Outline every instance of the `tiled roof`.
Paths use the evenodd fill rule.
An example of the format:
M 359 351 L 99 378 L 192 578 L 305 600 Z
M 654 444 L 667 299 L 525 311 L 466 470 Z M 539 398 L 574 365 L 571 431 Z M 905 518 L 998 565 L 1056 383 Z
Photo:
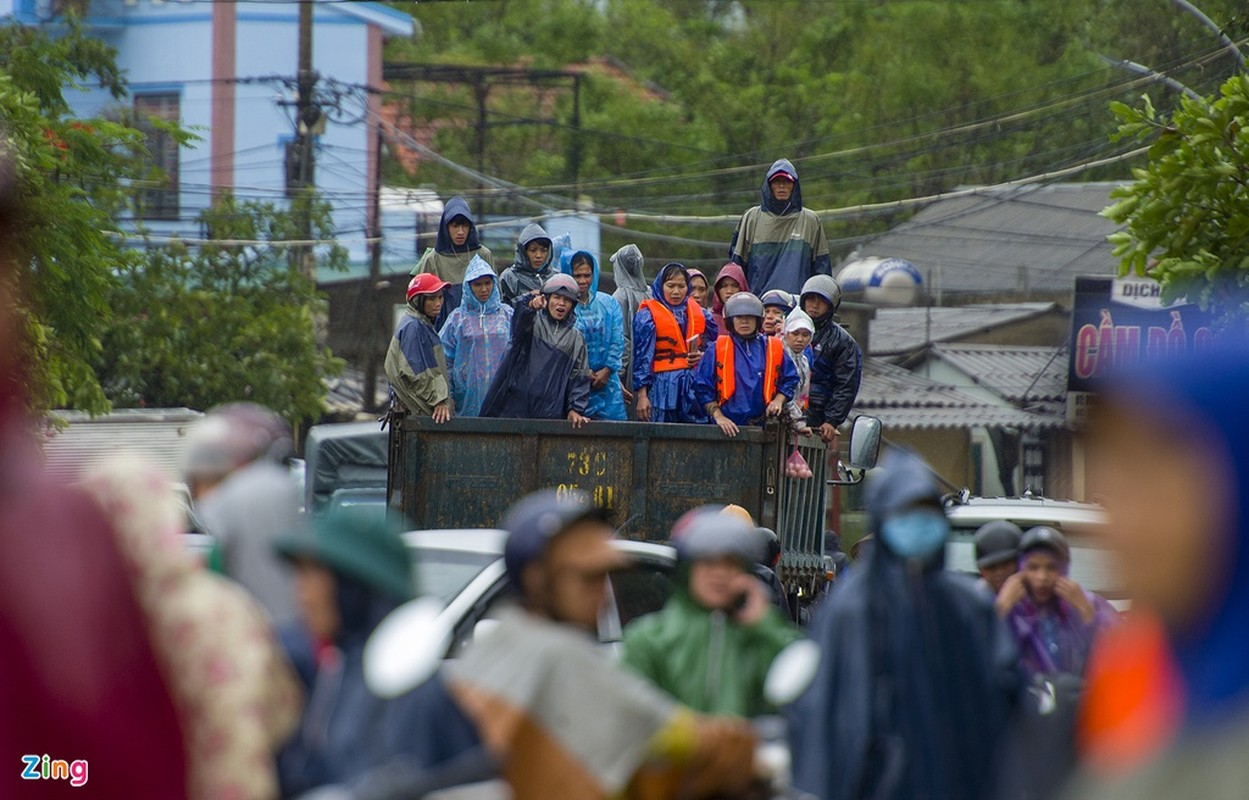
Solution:
M 946 384 L 938 383 L 878 359 L 864 358 L 862 381 L 854 412 L 879 417 L 886 428 L 964 428 L 976 426 L 1034 428 L 1064 427 L 1065 421 L 1061 416 L 1037 414 L 988 403 Z
M 968 344 L 936 344 L 932 349 L 933 356 L 946 362 L 969 375 L 974 383 L 990 390 L 1017 405 L 1047 401 L 1054 402 L 1063 401 L 1066 396 L 1068 355 L 1066 348 Z
M 912 352 L 930 342 L 944 342 L 1051 313 L 1060 307 L 1056 303 L 1038 302 L 1034 303 L 980 304 L 955 307 L 933 307 L 879 308 L 870 324 L 869 346 L 871 355 L 895 355 Z
M 1012 292 L 1070 292 L 1078 275 L 1111 275 L 1117 265 L 1106 237 L 1119 228 L 1098 213 L 1109 204 L 1113 183 L 1061 183 L 1045 185 L 984 189 L 973 194 L 937 201 L 903 224 L 867 244 L 858 255 L 902 258 L 914 264 L 935 292 L 958 294 L 986 294 Z

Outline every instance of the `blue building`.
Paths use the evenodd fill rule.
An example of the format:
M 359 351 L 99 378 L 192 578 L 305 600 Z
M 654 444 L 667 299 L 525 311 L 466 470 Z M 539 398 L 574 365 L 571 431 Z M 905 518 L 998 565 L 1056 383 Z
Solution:
M 157 161 L 169 178 L 165 186 L 145 189 L 139 196 L 139 220 L 154 235 L 196 240 L 204 236 L 195 219 L 219 192 L 230 191 L 240 198 L 282 202 L 286 196 L 288 162 L 295 133 L 295 78 L 298 60 L 298 1 L 216 2 L 206 0 L 89 0 L 85 21 L 89 30 L 115 47 L 132 92 L 128 101 L 140 121 L 155 117 L 177 121 L 203 139 L 197 146 L 180 148 L 166 136 L 155 134 L 149 143 Z M 381 96 L 366 89 L 381 87 L 382 47 L 386 37 L 410 37 L 417 26 L 411 16 L 373 2 L 327 2 L 314 2 L 313 69 L 320 74 L 317 97 L 329 113 L 316 141 L 315 185 L 333 205 L 336 234 L 355 262 L 366 259 L 376 173 Z M 20 24 L 55 26 L 64 0 L 0 0 L 0 17 L 8 16 Z M 98 89 L 69 98 L 79 115 L 94 116 L 115 112 L 117 101 Z

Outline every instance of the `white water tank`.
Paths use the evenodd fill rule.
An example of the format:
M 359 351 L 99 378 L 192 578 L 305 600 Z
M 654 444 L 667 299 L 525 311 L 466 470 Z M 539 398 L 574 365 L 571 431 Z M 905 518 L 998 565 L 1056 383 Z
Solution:
M 923 280 L 919 271 L 911 262 L 898 258 L 865 257 L 854 260 L 843 267 L 836 277 L 843 290 L 847 292 L 861 292 L 867 302 L 881 305 L 900 306 L 915 305 L 922 297 Z

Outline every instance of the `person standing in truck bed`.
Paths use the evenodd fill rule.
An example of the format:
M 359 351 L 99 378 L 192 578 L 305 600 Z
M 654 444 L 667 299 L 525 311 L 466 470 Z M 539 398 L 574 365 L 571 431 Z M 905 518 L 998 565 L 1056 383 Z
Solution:
M 442 345 L 434 326 L 442 308 L 446 282 L 426 272 L 413 278 L 407 290 L 408 307 L 391 340 L 384 364 L 394 397 L 410 413 L 431 417 L 439 424 L 451 418 L 450 391 Z
M 708 346 L 717 339 L 718 329 L 710 313 L 697 304 L 689 295 L 689 273 L 681 263 L 670 262 L 662 268 L 652 284 L 652 297 L 643 302 L 634 320 L 634 349 L 633 366 L 637 416 L 640 421 L 706 423 L 707 417 L 696 401 L 693 389 L 693 373 Z
M 474 258 L 480 258 L 489 265 L 494 265 L 491 251 L 481 243 L 474 216 L 466 200 L 459 196 L 455 196 L 446 202 L 440 221 L 434 248 L 426 250 L 409 275 L 431 274 L 448 283 L 443 307 L 435 322 L 435 328 L 440 331 L 451 312 L 460 306 L 462 299 L 462 284 L 468 266 Z

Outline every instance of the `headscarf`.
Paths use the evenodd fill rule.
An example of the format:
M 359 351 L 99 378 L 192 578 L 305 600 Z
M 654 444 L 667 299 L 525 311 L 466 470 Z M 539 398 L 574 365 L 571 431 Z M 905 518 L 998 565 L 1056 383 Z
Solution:
M 796 330 L 806 330 L 814 334 L 814 320 L 800 308 L 796 308 L 787 315 L 783 328 L 783 333 L 789 333 Z
M 705 297 L 708 303 L 712 299 L 710 298 L 711 286 L 706 276 L 701 270 L 694 268 L 687 268 L 687 270 L 692 290 L 692 280 L 696 277 L 703 278 L 704 283 L 708 284 L 708 293 Z M 710 306 L 704 305 L 705 308 Z
M 689 296 L 689 285 L 690 271 L 682 264 L 678 262 L 669 262 L 662 267 L 651 285 L 651 293 L 654 298 L 675 312 L 677 309 L 684 310 L 686 300 Z M 674 306 L 668 303 L 663 290 L 663 284 L 673 271 L 678 271 L 686 278 L 687 286 L 686 296 L 679 305 Z
M 748 292 L 749 288 L 744 269 L 736 263 L 730 262 L 722 267 L 717 274 L 714 284 L 710 287 L 711 299 L 711 309 L 718 328 L 722 331 L 726 330 L 725 322 L 723 316 L 724 305 L 718 294 L 718 287 L 724 279 L 732 279 L 737 282 L 742 292 Z
M 269 798 L 277 795 L 277 772 L 258 766 L 272 763 L 274 755 L 297 723 L 301 700 L 297 679 L 278 647 L 266 613 L 244 589 L 195 565 L 179 540 L 179 510 L 169 483 L 137 460 L 121 459 L 92 473 L 84 484 L 108 515 L 130 569 L 136 596 L 146 616 L 152 642 L 183 724 L 187 757 L 189 798 Z

